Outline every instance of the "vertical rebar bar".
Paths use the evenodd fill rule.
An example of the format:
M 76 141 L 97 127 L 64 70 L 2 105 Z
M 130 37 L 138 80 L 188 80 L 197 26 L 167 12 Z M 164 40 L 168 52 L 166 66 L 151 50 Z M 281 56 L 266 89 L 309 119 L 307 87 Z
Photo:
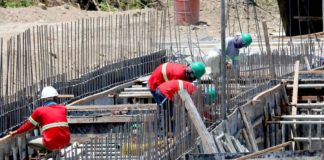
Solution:
M 225 119 L 226 119 L 227 115 L 227 103 L 226 86 L 227 82 L 226 81 L 226 69 L 225 65 L 226 61 L 225 40 L 225 27 L 226 23 L 225 18 L 225 0 L 221 0 L 221 44 L 222 56 L 221 67 L 222 77 L 221 75 L 222 83 L 222 95 L 221 93 L 222 102 L 221 100 L 222 106 L 222 118 Z

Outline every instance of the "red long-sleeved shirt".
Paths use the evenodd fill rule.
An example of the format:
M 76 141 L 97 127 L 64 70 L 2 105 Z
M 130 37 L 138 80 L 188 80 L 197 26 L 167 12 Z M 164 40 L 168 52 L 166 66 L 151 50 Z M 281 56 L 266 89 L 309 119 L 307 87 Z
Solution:
M 186 81 L 178 80 L 171 80 L 166 82 L 165 82 L 161 84 L 158 88 L 162 94 L 168 98 L 171 102 L 173 100 L 174 94 L 176 94 L 180 89 L 179 85 L 179 81 L 182 81 L 183 87 L 183 89 L 187 90 L 188 93 L 191 94 L 198 88 L 191 83 Z
M 32 114 L 26 122 L 19 128 L 17 130 L 16 134 L 20 134 L 39 126 L 42 128 L 43 138 L 43 144 L 47 149 L 51 150 L 55 150 L 64 148 L 70 144 L 70 132 L 69 128 L 67 124 L 67 110 L 65 106 L 60 104 L 53 104 L 46 106 L 37 108 Z
M 166 68 L 166 72 L 168 80 L 177 80 L 177 79 L 181 80 L 185 80 L 185 74 L 186 66 L 181 64 L 173 63 L 167 63 Z M 148 81 L 149 86 L 151 90 L 155 92 L 157 87 L 164 82 L 165 82 L 162 71 L 162 65 L 164 64 L 161 64 L 154 70 Z

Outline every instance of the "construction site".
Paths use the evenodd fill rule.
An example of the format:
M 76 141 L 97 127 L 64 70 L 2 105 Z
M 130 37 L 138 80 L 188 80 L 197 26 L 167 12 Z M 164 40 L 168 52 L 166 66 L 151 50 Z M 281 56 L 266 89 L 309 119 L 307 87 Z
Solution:
M 94 8 L 98 11 L 79 11 L 68 3 L 57 8 L 62 14 L 54 13 L 50 6 L 46 10 L 37 8 L 31 13 L 23 13 L 29 8 L 17 9 L 0 8 L 0 160 L 49 159 L 75 160 L 84 159 L 153 159 L 182 160 L 265 159 L 312 159 L 323 159 L 324 123 L 324 55 L 323 51 L 324 25 L 324 1 L 316 0 L 270 0 L 273 4 L 267 7 L 269 0 L 160 0 L 159 7 L 145 7 L 141 9 L 111 12 L 102 12 L 96 0 L 81 5 L 80 10 Z M 58 91 L 60 103 L 66 105 L 68 126 L 71 133 L 70 145 L 55 152 L 51 152 L 35 149 L 29 146 L 29 139 L 42 136 L 42 128 L 36 128 L 12 137 L 9 132 L 16 130 L 28 120 L 34 110 L 42 106 L 41 91 L 45 86 L 52 86 Z M 207 71 L 201 78 L 193 82 L 198 89 L 191 94 L 181 90 L 174 96 L 173 101 L 167 101 L 162 112 L 165 116 L 163 120 L 163 137 L 160 133 L 161 118 L 158 112 L 159 108 L 148 83 L 151 74 L 160 65 L 166 63 L 178 63 L 186 66 L 198 61 L 204 63 Z M 225 43 L 227 37 L 239 36 L 243 33 L 250 33 L 253 40 L 251 45 L 239 49 L 239 70 L 226 66 Z M 51 17 L 52 21 L 31 19 L 32 14 Z M 208 60 L 209 54 L 216 49 L 220 51 L 215 61 Z M 72 10 L 76 15 L 71 15 Z

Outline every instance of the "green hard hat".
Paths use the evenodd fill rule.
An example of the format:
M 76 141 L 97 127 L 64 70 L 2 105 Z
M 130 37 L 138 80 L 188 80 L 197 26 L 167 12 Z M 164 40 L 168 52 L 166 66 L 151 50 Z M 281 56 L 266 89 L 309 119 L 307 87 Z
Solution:
M 208 104 L 215 103 L 217 99 L 218 94 L 217 89 L 213 86 L 208 86 L 205 90 L 206 97 L 206 101 Z
M 139 124 L 133 124 L 132 127 L 134 129 L 138 129 L 140 127 Z
M 252 42 L 252 38 L 250 34 L 248 33 L 242 33 L 241 37 L 245 47 L 248 47 Z
M 191 68 L 194 73 L 195 77 L 198 79 L 199 79 L 204 75 L 206 71 L 205 66 L 202 62 L 194 62 L 191 64 Z

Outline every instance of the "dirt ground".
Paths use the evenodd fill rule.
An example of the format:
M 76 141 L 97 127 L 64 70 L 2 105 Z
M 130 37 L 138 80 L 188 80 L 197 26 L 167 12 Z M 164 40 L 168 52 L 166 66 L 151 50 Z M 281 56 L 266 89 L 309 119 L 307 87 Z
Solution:
M 261 36 L 263 36 L 262 21 L 266 21 L 268 26 L 268 32 L 272 34 L 278 34 L 279 30 L 279 26 L 281 25 L 280 20 L 279 9 L 276 4 L 268 6 L 264 5 L 260 7 L 255 7 L 256 15 L 251 4 L 249 8 L 245 7 L 246 5 L 242 2 L 238 0 L 231 0 L 228 5 L 228 9 L 225 14 L 227 19 L 227 23 L 226 36 L 233 36 L 241 32 L 250 32 L 255 39 L 257 36 L 257 24 L 261 31 Z M 200 13 L 199 18 L 200 22 L 199 25 L 191 27 L 192 33 L 197 33 L 198 39 L 204 38 L 210 36 L 216 39 L 220 39 L 221 31 L 221 5 L 220 0 L 201 0 L 200 3 Z M 171 6 L 170 11 L 170 18 L 174 18 L 173 8 Z M 187 32 L 185 27 L 180 27 L 181 32 L 184 34 Z M 242 28 L 238 27 L 240 22 L 241 27 Z M 254 20 L 257 19 L 257 21 Z
M 64 5 L 60 6 L 52 7 L 46 9 L 46 10 L 39 6 L 28 7 L 26 8 L 0 8 L 0 37 L 4 37 L 9 36 L 18 32 L 21 32 L 28 27 L 38 24 L 44 24 L 66 22 L 89 17 L 104 16 L 110 14 L 109 12 L 93 11 L 87 11 L 68 5 Z M 191 29 L 192 33 L 196 34 L 199 39 L 209 36 L 216 38 L 219 38 L 221 29 L 220 24 L 220 0 L 202 0 L 200 3 L 200 25 L 192 26 Z M 240 31 L 238 23 L 238 16 L 241 23 L 242 31 L 246 32 L 249 31 L 256 37 L 256 26 L 252 6 L 248 13 L 242 2 L 235 6 L 236 3 L 232 1 L 228 11 L 229 22 L 227 28 L 227 34 L 232 35 Z M 258 19 L 261 23 L 261 20 L 266 20 L 269 26 L 269 33 L 277 33 L 279 30 L 279 16 L 278 8 L 275 4 L 271 6 L 262 6 L 263 9 L 256 8 Z M 188 27 L 179 27 L 180 35 L 186 35 L 188 32 Z M 169 19 L 174 19 L 173 5 L 169 9 Z M 238 8 L 238 12 L 235 11 L 236 7 Z M 248 14 L 249 12 L 250 19 L 248 19 Z M 260 22 L 258 26 L 262 27 Z M 168 41 L 167 37 L 166 41 Z

